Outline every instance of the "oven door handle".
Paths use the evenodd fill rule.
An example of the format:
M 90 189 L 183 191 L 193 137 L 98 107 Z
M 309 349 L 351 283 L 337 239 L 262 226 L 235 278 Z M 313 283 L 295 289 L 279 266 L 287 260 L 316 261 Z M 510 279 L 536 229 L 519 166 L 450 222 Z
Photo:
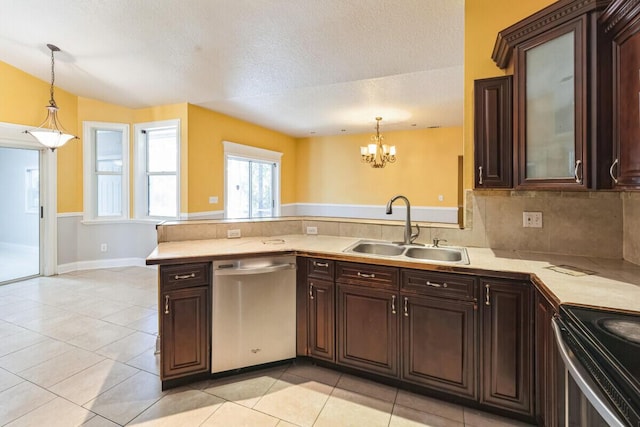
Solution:
M 609 425 L 615 427 L 625 427 L 626 424 L 622 422 L 616 412 L 612 409 L 610 404 L 581 363 L 574 354 L 572 350 L 568 347 L 563 338 L 559 319 L 555 317 L 552 320 L 552 327 L 559 352 L 569 373 L 592 406 Z

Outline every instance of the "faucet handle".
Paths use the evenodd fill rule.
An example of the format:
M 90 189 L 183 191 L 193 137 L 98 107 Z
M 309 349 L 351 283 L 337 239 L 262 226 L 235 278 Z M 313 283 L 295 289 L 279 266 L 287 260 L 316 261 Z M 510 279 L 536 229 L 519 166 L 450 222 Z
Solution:
M 440 239 L 436 237 L 436 238 L 433 239 L 433 247 L 439 247 L 439 243 L 442 242 L 447 242 L 447 240 L 445 239 Z
M 410 243 L 413 243 L 415 239 L 417 239 L 420 234 L 420 228 L 418 223 L 415 224 L 417 231 L 415 234 L 411 234 L 410 239 Z

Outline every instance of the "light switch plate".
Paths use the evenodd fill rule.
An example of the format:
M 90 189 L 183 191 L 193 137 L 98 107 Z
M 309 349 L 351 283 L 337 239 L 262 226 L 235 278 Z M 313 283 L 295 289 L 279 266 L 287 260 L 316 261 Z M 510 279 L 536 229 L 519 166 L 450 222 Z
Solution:
M 307 226 L 306 229 L 306 234 L 309 235 L 317 235 L 318 233 L 317 227 L 315 226 Z

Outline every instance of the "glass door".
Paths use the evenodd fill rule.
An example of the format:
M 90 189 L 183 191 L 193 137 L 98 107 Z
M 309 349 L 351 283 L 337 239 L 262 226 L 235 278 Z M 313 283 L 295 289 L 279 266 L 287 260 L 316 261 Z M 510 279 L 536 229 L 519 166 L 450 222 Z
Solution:
M 41 220 L 42 214 L 40 206 L 40 150 L 34 149 L 0 147 L 0 210 L 0 283 L 13 281 L 32 276 L 38 276 L 41 272 Z

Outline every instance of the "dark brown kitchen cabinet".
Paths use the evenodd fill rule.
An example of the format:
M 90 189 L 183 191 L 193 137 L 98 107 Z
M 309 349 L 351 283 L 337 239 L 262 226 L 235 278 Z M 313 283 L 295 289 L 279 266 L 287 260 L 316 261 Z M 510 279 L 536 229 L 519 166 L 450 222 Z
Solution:
M 554 304 L 538 290 L 535 296 L 535 346 L 536 402 L 538 423 L 547 427 L 553 427 L 564 426 L 563 398 L 564 394 L 563 388 L 564 378 L 562 370 L 562 363 L 559 364 L 559 355 L 551 325 L 552 319 L 556 312 Z
M 515 187 L 519 189 L 595 189 L 612 187 L 608 169 L 612 161 L 611 137 L 612 116 L 611 111 L 612 100 L 611 47 L 611 38 L 598 23 L 598 18 L 610 1 L 560 0 L 498 33 L 492 57 L 500 68 L 506 69 L 513 59 L 514 75 L 513 90 L 514 98 L 513 127 L 515 170 Z
M 210 263 L 198 263 L 181 265 L 160 267 L 160 290 L 159 294 L 161 359 L 161 380 L 171 380 L 186 376 L 210 371 L 210 318 L 209 314 L 210 300 Z
M 613 78 L 613 152 L 614 158 L 610 168 L 610 174 L 614 188 L 625 189 L 640 189 L 640 103 L 638 98 L 640 91 L 640 2 L 636 0 L 615 0 L 604 12 L 602 18 L 602 24 L 613 37 L 613 50 L 612 54 Z
M 492 78 L 475 80 L 474 85 L 474 144 L 475 166 L 475 188 L 511 188 L 513 167 L 512 132 L 512 76 L 503 76 Z
M 433 389 L 473 399 L 477 399 L 477 328 L 478 324 L 477 305 L 477 285 L 474 277 L 459 274 L 403 269 L 401 273 L 402 351 L 402 380 Z
M 308 281 L 308 297 L 309 301 L 308 322 L 309 356 L 333 361 L 335 360 L 334 347 L 335 340 L 334 291 L 334 283 L 331 281 L 310 278 Z
M 480 279 L 480 286 L 482 296 L 481 347 L 481 374 L 480 403 L 520 413 L 529 416 L 533 416 L 533 351 L 532 336 L 533 322 L 530 283 L 485 279 Z
M 398 339 L 399 321 L 399 304 L 397 292 L 380 289 L 337 283 L 337 360 L 339 364 L 386 376 L 397 377 L 399 366 L 398 359 L 399 343 Z
M 430 297 L 417 296 L 402 294 L 402 345 L 403 363 L 402 380 L 474 399 L 476 398 L 476 328 L 476 303 L 471 301 L 461 301 Z

